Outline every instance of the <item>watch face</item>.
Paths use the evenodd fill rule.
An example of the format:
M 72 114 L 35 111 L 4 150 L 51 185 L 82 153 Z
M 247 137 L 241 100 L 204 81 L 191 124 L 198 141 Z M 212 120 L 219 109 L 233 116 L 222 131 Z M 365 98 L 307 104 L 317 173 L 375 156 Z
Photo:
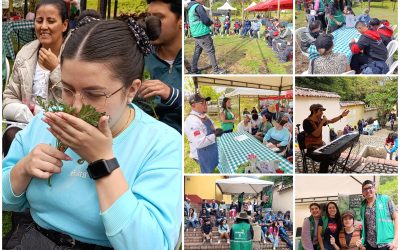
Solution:
M 106 161 L 101 160 L 99 161 L 93 162 L 90 167 L 90 171 L 91 177 L 95 179 L 101 177 L 102 177 L 109 174 L 110 173 L 105 162 Z
M 89 164 L 88 169 L 87 169 L 89 174 L 91 178 L 96 179 L 109 175 L 112 171 L 116 169 L 119 165 L 116 159 L 114 158 L 110 160 L 104 160 L 102 159 Z

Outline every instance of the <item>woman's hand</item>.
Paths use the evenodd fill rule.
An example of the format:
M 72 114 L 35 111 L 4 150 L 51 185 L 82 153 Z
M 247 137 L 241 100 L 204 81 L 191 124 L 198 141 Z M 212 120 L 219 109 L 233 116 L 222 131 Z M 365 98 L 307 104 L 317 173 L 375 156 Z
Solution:
M 39 64 L 43 66 L 43 67 L 51 72 L 59 65 L 59 61 L 57 56 L 52 52 L 50 48 L 48 50 L 44 48 L 41 48 L 39 51 L 39 55 L 38 60 Z
M 60 173 L 63 165 L 62 160 L 70 161 L 72 159 L 68 155 L 58 150 L 52 146 L 45 144 L 38 144 L 23 160 L 23 170 L 21 173 L 25 175 L 30 177 L 34 177 L 42 179 L 46 179 L 55 173 Z
M 114 158 L 112 147 L 112 134 L 108 124 L 108 116 L 103 116 L 100 118 L 98 128 L 97 128 L 74 116 L 61 112 L 56 113 L 46 112 L 43 120 L 51 127 L 47 129 L 59 140 L 65 145 L 69 147 L 82 157 L 84 159 L 90 163 L 100 159 L 109 159 Z

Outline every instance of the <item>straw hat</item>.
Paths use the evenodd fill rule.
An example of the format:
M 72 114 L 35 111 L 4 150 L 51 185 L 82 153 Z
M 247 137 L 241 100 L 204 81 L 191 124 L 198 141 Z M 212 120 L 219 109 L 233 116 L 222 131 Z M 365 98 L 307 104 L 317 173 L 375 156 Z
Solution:
M 246 212 L 241 212 L 235 217 L 239 219 L 244 219 L 249 220 L 249 217 Z

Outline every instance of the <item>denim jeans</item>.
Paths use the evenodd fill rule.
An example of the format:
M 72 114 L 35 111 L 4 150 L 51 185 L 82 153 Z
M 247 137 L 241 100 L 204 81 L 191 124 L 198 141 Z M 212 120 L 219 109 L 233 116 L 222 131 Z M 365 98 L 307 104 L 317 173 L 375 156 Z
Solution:
M 207 35 L 196 38 L 195 39 L 195 48 L 192 61 L 192 72 L 196 72 L 198 69 L 198 61 L 203 50 L 207 53 L 211 64 L 214 71 L 218 71 L 218 68 L 213 41 L 210 35 Z

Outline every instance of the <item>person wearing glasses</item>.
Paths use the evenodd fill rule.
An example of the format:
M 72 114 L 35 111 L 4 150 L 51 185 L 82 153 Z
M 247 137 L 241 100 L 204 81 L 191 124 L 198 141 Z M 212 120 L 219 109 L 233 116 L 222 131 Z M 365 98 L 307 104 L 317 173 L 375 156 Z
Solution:
M 362 194 L 364 198 L 362 202 L 360 211 L 362 226 L 362 245 L 365 246 L 367 250 L 371 249 L 397 249 L 398 243 L 398 230 L 397 209 L 392 200 L 389 196 L 376 193 L 375 184 L 372 180 L 367 180 L 362 183 Z
M 79 118 L 63 112 L 48 112 L 35 116 L 25 129 L 19 132 L 12 144 L 8 155 L 3 161 L 2 175 L 3 193 L 2 199 L 3 211 L 20 211 L 29 206 L 34 223 L 29 226 L 16 249 L 174 249 L 179 239 L 182 214 L 182 199 L 181 182 L 182 172 L 181 149 L 181 135 L 174 129 L 148 115 L 131 102 L 140 88 L 144 69 L 144 56 L 151 51 L 149 37 L 158 28 L 149 25 L 154 17 L 148 17 L 143 26 L 131 18 L 125 22 L 117 20 L 101 20 L 85 15 L 68 39 L 61 57 L 61 82 L 50 89 L 56 99 L 80 111 L 84 105 L 92 105 L 98 112 L 105 113 L 95 127 Z M 67 148 L 65 152 L 56 148 L 56 138 Z M 51 176 L 51 186 L 47 183 Z
M 192 109 L 185 121 L 184 130 L 189 142 L 190 148 L 190 158 L 194 159 L 200 166 L 201 173 L 212 173 L 218 164 L 218 150 L 216 141 L 216 137 L 223 135 L 223 130 L 219 128 L 215 128 L 215 124 L 207 115 L 208 104 L 207 103 L 212 98 L 208 97 L 204 98 L 198 92 L 189 97 L 189 103 Z
M 325 144 L 322 139 L 322 131 L 323 127 L 331 123 L 334 123 L 338 121 L 349 114 L 349 110 L 345 109 L 340 116 L 331 119 L 327 119 L 323 112 L 326 110 L 321 104 L 312 104 L 309 109 L 310 109 L 311 113 L 303 122 L 303 128 L 306 134 L 305 137 L 305 146 L 307 150 L 307 154 L 309 155 L 316 149 L 324 145 Z M 328 161 L 321 161 L 320 166 L 319 173 L 328 173 L 328 170 L 330 162 Z

